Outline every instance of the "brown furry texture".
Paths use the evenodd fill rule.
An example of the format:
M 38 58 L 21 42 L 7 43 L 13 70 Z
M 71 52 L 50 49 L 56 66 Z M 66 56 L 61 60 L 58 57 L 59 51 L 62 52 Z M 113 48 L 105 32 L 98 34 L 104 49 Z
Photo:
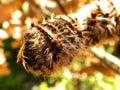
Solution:
M 57 70 L 57 69 L 67 65 L 70 63 L 74 56 L 78 53 L 79 47 L 80 31 L 76 28 L 74 28 L 74 27 L 70 22 L 65 20 L 61 18 L 55 18 L 54 21 L 46 21 L 46 24 L 40 23 L 36 23 L 32 24 L 32 25 L 31 29 L 26 31 L 24 35 L 24 39 L 23 44 L 20 50 L 18 57 L 18 61 L 21 61 L 23 65 L 27 71 L 32 73 L 36 75 L 36 76 L 40 75 L 44 75 L 46 76 L 52 73 L 52 72 Z
M 23 63 L 22 64 L 27 71 L 37 76 L 42 75 L 47 76 L 54 72 L 54 71 L 58 70 L 63 67 L 66 67 L 79 52 L 80 51 L 81 52 L 98 43 L 109 38 L 120 35 L 120 19 L 120 15 L 116 5 L 112 1 L 108 0 L 104 1 L 98 1 L 91 4 L 82 8 L 77 14 L 76 12 L 77 16 L 75 18 L 77 17 L 77 20 L 68 18 L 62 18 L 62 16 L 58 18 L 55 18 L 51 20 L 46 20 L 46 22 L 44 23 L 33 23 L 31 28 L 25 32 L 24 37 L 23 44 L 19 52 L 17 62 Z M 106 7 L 102 8 L 102 4 L 106 3 Z M 84 11 L 88 9 L 88 11 Z

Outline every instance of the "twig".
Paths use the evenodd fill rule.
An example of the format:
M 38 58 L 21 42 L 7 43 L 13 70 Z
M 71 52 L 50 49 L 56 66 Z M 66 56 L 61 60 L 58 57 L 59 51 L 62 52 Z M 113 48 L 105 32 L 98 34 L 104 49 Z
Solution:
M 113 63 L 117 66 L 120 67 L 120 59 L 106 52 L 102 49 L 99 49 L 95 47 L 94 46 L 91 50 L 92 53 L 102 62 L 106 65 L 112 70 L 116 73 L 120 74 L 120 71 L 111 64 Z M 110 65 L 107 61 L 108 60 L 110 62 L 112 62 Z
M 56 0 L 56 1 L 62 12 L 66 15 L 68 15 L 65 9 L 61 3 L 60 4 L 60 0 Z

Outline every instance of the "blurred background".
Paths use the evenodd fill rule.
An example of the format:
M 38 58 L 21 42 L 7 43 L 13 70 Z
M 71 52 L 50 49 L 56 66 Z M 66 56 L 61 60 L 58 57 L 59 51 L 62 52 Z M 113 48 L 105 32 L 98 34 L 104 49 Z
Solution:
M 18 51 L 22 43 L 22 33 L 29 28 L 33 18 L 37 19 L 41 21 L 46 17 L 50 18 L 52 14 L 57 15 L 64 14 L 64 10 L 61 10 L 64 8 L 67 13 L 73 13 L 77 12 L 80 8 L 94 0 L 0 0 L 0 90 L 120 90 L 120 82 L 119 67 L 116 65 L 108 61 L 106 66 L 106 63 L 100 61 L 98 57 L 97 57 L 92 53 L 86 51 L 85 56 L 79 56 L 75 58 L 69 67 L 66 67 L 64 71 L 60 71 L 56 72 L 56 74 L 51 77 L 47 77 L 39 76 L 41 77 L 36 77 L 26 72 L 23 67 L 17 64 L 16 63 Z M 118 58 L 120 57 L 120 45 L 119 40 L 116 39 L 114 43 L 105 45 L 103 47 L 106 52 Z M 114 67 L 116 69 L 114 69 L 110 67 Z

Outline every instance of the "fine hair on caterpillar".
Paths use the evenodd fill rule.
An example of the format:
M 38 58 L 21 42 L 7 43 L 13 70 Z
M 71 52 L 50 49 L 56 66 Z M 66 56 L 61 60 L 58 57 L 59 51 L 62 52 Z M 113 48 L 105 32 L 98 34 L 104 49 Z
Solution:
M 41 75 L 45 76 L 49 76 L 50 75 L 54 72 L 63 67 L 65 67 L 70 64 L 74 57 L 80 52 L 84 52 L 84 50 L 88 49 L 92 46 L 96 45 L 98 43 L 103 42 L 103 40 L 107 40 L 108 38 L 112 38 L 115 36 L 119 36 L 120 34 L 120 27 L 119 25 L 120 21 L 119 12 L 117 7 L 115 3 L 112 2 L 115 0 L 108 0 L 106 1 L 101 1 L 93 2 L 93 3 L 89 5 L 84 7 L 77 12 L 75 16 L 70 18 L 66 16 L 62 15 L 59 16 L 49 20 L 47 20 L 43 23 L 44 22 L 37 22 L 33 23 L 29 29 L 25 31 L 23 38 L 23 43 L 18 54 L 18 57 L 17 62 L 22 64 L 25 69 L 29 72 L 37 76 Z M 105 3 L 106 7 L 104 8 L 103 9 L 101 5 Z M 87 7 L 88 11 L 84 12 Z
M 68 65 L 78 52 L 79 48 L 80 31 L 76 28 L 68 21 L 62 18 L 54 18 L 54 20 L 52 21 L 46 21 L 46 24 L 40 23 L 36 23 L 32 24 L 32 27 L 24 33 L 24 39 L 23 44 L 18 55 L 18 62 L 22 62 L 22 63 L 26 70 L 36 75 L 36 76 L 41 75 L 41 74 L 46 76 L 50 74 L 58 68 Z

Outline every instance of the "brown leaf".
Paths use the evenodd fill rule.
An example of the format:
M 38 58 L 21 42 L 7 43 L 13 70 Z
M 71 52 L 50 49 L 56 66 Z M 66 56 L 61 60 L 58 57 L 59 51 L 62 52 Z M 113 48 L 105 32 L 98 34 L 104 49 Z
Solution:
M 90 66 L 83 67 L 82 70 L 81 69 L 79 73 L 87 73 L 89 75 L 93 74 L 95 71 L 98 71 L 107 76 L 115 76 L 115 72 L 106 66 L 101 63 L 92 63 L 92 65 Z
M 82 70 L 81 69 L 79 73 L 83 74 L 81 73 L 87 73 L 89 75 L 93 74 L 94 70 L 95 69 L 91 66 L 85 66 L 87 67 L 83 67 Z
M 104 74 L 105 75 L 110 76 L 114 76 L 115 74 L 115 72 L 103 64 L 101 63 L 92 63 L 92 68 L 93 66 L 94 70 L 96 70 Z

